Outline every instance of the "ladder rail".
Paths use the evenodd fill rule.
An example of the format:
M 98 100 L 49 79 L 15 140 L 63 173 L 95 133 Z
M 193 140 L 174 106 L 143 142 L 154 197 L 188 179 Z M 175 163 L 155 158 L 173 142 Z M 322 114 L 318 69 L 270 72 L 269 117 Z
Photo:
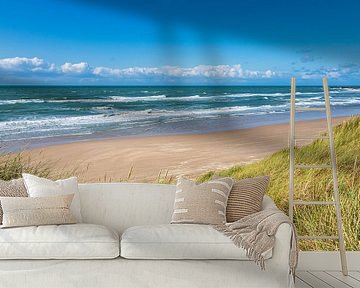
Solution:
M 327 123 L 327 127 L 329 139 L 330 155 L 332 166 L 333 185 L 335 204 L 337 222 L 337 226 L 339 241 L 339 246 L 341 262 L 342 270 L 343 274 L 346 275 L 348 274 L 347 264 L 346 257 L 346 251 L 344 242 L 344 238 L 342 225 L 342 221 L 340 201 L 338 185 L 337 171 L 337 167 L 334 141 L 332 125 L 332 119 L 331 112 L 329 91 L 327 78 L 323 77 L 323 82 L 324 94 L 326 111 Z
M 294 184 L 295 162 L 294 156 L 295 150 L 295 108 L 296 86 L 296 80 L 293 76 L 291 79 L 291 96 L 290 119 L 290 137 L 289 141 L 290 151 L 290 165 L 289 174 L 290 172 L 289 179 L 289 216 L 292 221 L 293 221 L 294 208 L 294 188 L 295 188 Z

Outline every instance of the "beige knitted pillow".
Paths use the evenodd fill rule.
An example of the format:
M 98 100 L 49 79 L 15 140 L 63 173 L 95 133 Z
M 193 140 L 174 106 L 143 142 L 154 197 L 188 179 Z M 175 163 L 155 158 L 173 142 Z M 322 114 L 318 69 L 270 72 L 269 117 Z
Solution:
M 268 186 L 270 177 L 266 176 L 261 176 L 253 178 L 243 179 L 234 183 L 231 190 L 230 194 L 228 198 L 226 214 L 227 222 L 234 222 L 244 217 L 261 211 L 262 204 L 263 198 Z
M 22 178 L 18 178 L 20 179 L 16 179 L 8 181 L 0 180 L 0 197 L 26 197 L 28 196 L 27 191 Z M 0 224 L 2 223 L 3 213 L 1 203 L 0 204 Z
M 226 222 L 226 206 L 229 194 L 233 184 L 232 178 L 223 178 L 209 181 L 204 183 L 198 184 L 192 181 L 182 178 L 180 178 L 177 183 L 176 188 L 176 193 L 175 198 L 174 209 L 171 224 L 182 223 L 215 224 L 222 224 Z
M 71 204 L 74 194 L 67 194 L 67 195 L 44 197 L 0 197 L 0 199 L 3 209 L 3 227 L 32 226 L 58 224 L 64 224 L 77 223 L 69 208 Z

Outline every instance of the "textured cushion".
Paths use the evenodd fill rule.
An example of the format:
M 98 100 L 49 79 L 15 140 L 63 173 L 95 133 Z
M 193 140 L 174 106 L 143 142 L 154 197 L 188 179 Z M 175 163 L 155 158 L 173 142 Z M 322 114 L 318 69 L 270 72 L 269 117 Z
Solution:
M 87 259 L 116 258 L 119 254 L 119 240 L 118 235 L 104 226 L 91 224 L 70 224 L 68 225 L 58 225 L 36 226 L 9 228 L 0 229 L 0 259 Z
M 82 222 L 80 207 L 80 199 L 79 195 L 77 178 L 73 177 L 66 179 L 54 181 L 48 179 L 42 178 L 32 175 L 23 173 L 24 182 L 28 193 L 29 197 L 40 197 L 55 196 L 69 194 L 75 194 L 70 209 L 74 216 L 77 222 Z
M 226 213 L 227 222 L 234 222 L 246 216 L 259 212 L 261 209 L 264 195 L 267 189 L 269 181 L 269 176 L 259 176 L 259 177 L 244 179 L 234 183 L 228 198 Z
M 121 256 L 130 259 L 226 259 L 249 260 L 246 256 L 245 250 L 237 247 L 233 244 L 232 240 L 217 231 L 209 225 L 189 224 L 177 224 L 179 225 L 163 224 L 165 225 L 145 226 L 136 226 L 128 228 L 122 235 L 121 244 Z M 272 249 L 263 254 L 267 260 L 272 256 Z
M 24 182 L 22 178 L 18 178 L 20 179 L 16 179 L 9 181 L 0 180 L 0 197 L 26 197 L 28 196 Z M 2 224 L 2 220 L 3 214 L 1 203 L 0 204 L 0 224 Z
M 233 184 L 233 180 L 230 178 L 222 178 L 199 184 L 183 178 L 181 178 L 177 181 L 174 207 L 174 211 L 171 223 L 187 223 L 210 224 L 222 224 L 226 222 L 226 207 L 229 194 Z
M 38 225 L 61 224 L 71 224 L 76 222 L 69 208 L 75 194 L 67 194 L 69 195 L 64 195 L 48 197 L 37 197 L 33 198 L 27 197 L 0 197 L 0 199 L 3 209 L 3 227 L 10 227 L 27 226 Z

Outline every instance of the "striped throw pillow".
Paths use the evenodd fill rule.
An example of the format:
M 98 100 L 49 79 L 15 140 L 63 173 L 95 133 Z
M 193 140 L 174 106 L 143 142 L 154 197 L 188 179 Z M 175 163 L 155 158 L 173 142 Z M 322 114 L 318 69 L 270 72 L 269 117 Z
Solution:
M 237 182 L 235 182 L 228 198 L 226 214 L 227 222 L 234 222 L 244 217 L 261 211 L 262 204 L 263 198 L 268 186 L 270 177 L 266 176 L 260 176 L 253 178 L 243 179 Z
M 214 224 L 221 224 L 226 223 L 226 207 L 228 199 L 233 183 L 232 178 L 223 178 L 209 181 L 204 183 L 198 184 L 192 181 L 182 178 L 180 178 L 177 183 L 176 188 L 176 193 L 174 206 L 174 210 L 171 223 L 173 224 L 180 223 Z

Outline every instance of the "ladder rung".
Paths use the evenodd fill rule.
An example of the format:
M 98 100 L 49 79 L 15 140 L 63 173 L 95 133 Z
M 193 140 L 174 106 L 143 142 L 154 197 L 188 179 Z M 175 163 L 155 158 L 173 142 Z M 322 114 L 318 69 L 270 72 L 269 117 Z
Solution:
M 329 139 L 329 136 L 312 136 L 306 137 L 300 136 L 302 137 L 295 137 L 295 140 L 306 140 L 321 139 Z
M 298 236 L 298 239 L 301 240 L 305 240 L 320 239 L 339 239 L 339 237 L 337 236 Z
M 333 201 L 294 201 L 294 204 L 299 205 L 334 205 L 337 204 Z
M 322 108 L 306 107 L 299 107 L 294 109 L 297 111 L 325 111 L 326 109 L 327 108 Z
M 317 168 L 321 169 L 328 168 L 332 168 L 332 166 L 330 165 L 295 165 L 294 168 L 301 168 L 306 169 Z

